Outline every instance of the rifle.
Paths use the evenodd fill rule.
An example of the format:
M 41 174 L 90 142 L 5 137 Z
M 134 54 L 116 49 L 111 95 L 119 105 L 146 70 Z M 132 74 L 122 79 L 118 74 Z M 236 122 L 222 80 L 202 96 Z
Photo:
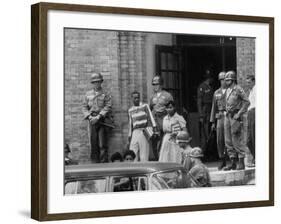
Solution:
M 209 134 L 206 142 L 202 148 L 204 152 L 204 160 L 207 161 L 214 159 L 217 159 L 216 152 L 215 148 L 213 147 L 217 147 L 216 144 L 216 130 L 214 129 L 212 130 L 211 130 Z
M 107 122 L 99 120 L 97 123 L 104 126 L 114 129 L 115 127 L 113 120 L 113 118 L 106 117 L 106 118 L 102 120 L 107 120 L 110 122 Z M 95 112 L 92 111 L 88 116 L 83 119 L 87 119 L 90 115 L 93 116 L 97 116 L 98 114 L 99 113 Z
M 204 123 L 204 119 L 203 121 L 201 120 L 198 121 L 199 127 L 199 135 L 200 143 L 202 143 L 202 140 L 206 140 L 207 138 L 205 131 Z
M 115 125 L 104 122 L 100 121 L 98 121 L 99 124 L 113 129 L 115 128 Z

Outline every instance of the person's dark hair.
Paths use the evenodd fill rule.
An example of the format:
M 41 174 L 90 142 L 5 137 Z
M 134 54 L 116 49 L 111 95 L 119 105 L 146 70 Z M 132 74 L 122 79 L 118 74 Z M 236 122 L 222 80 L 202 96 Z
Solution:
M 121 160 L 123 160 L 122 155 L 118 152 L 114 152 L 116 153 L 112 154 L 111 158 L 111 162 L 113 162 L 117 160 L 123 161 Z
M 177 106 L 175 105 L 175 101 L 171 100 L 166 104 L 166 108 L 167 107 L 170 105 L 174 106 L 173 107 Z
M 127 155 L 130 155 L 134 160 L 136 156 L 137 155 L 133 152 L 135 151 L 130 150 L 126 150 L 124 153 L 123 158 L 125 159 Z
M 246 78 L 252 81 L 255 81 L 255 76 L 254 75 L 250 75 Z
M 131 97 L 132 96 L 136 94 L 138 94 L 140 97 L 140 92 L 136 91 L 135 91 L 131 93 Z

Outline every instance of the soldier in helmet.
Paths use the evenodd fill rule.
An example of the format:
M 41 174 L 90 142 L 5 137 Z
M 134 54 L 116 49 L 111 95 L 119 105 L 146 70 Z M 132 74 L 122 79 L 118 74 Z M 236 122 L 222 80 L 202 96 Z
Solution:
M 217 137 L 217 148 L 219 157 L 222 161 L 218 168 L 220 170 L 224 167 L 226 166 L 226 150 L 225 143 L 224 130 L 225 110 L 225 96 L 226 90 L 225 77 L 226 73 L 224 72 L 220 72 L 218 76 L 219 82 L 220 80 L 221 87 L 215 91 L 213 98 L 212 107 L 210 118 L 210 122 L 212 123 L 212 130 L 216 129 Z
M 192 150 L 192 148 L 190 144 L 192 139 L 187 131 L 182 131 L 178 133 L 176 137 L 176 142 L 181 150 L 181 163 L 187 171 L 189 171 L 191 167 L 191 161 L 190 154 Z
M 224 129 L 225 133 L 225 142 L 227 150 L 228 155 L 231 161 L 230 165 L 224 168 L 224 170 L 241 170 L 245 169 L 245 165 L 244 161 L 245 155 L 248 149 L 245 143 L 244 139 L 243 116 L 249 106 L 250 103 L 244 91 L 240 86 L 236 84 L 236 74 L 233 70 L 226 73 L 225 79 L 227 87 L 226 96 L 226 112 Z M 237 161 L 237 156 L 239 160 Z
M 173 101 L 173 98 L 171 94 L 166 91 L 162 89 L 163 85 L 163 81 L 161 77 L 159 76 L 154 76 L 152 80 L 152 82 L 154 93 L 151 98 L 150 101 L 150 106 L 151 110 L 156 122 L 158 130 L 159 130 L 160 134 L 160 138 L 156 139 L 153 140 L 152 145 L 154 155 L 156 160 L 158 160 L 160 146 L 163 135 L 163 118 L 167 115 L 166 106 L 168 102 Z
M 84 98 L 83 105 L 83 109 L 84 119 L 89 122 L 89 134 L 91 150 L 91 158 L 92 162 L 96 163 L 103 162 L 108 162 L 107 135 L 108 129 L 109 129 L 107 124 L 112 122 L 111 118 L 110 113 L 112 109 L 112 102 L 111 95 L 107 93 L 103 90 L 101 85 L 103 81 L 103 76 L 99 73 L 93 73 L 91 77 L 91 82 L 93 85 L 93 89 L 87 92 Z
M 190 170 L 189 169 L 189 174 L 191 181 L 191 187 L 210 187 L 211 185 L 210 180 L 210 176 L 208 168 L 202 163 L 201 158 L 203 157 L 203 153 L 201 149 L 202 148 L 196 147 L 192 149 L 189 155 L 191 159 L 192 166 Z
M 214 90 L 213 89 L 213 79 L 211 70 L 207 69 L 205 75 L 204 74 L 205 79 L 199 86 L 197 90 L 197 107 L 199 115 L 199 126 L 200 142 L 202 148 L 205 144 L 206 144 L 208 135 L 209 135 L 210 129 L 210 115 L 212 107 L 212 102 Z

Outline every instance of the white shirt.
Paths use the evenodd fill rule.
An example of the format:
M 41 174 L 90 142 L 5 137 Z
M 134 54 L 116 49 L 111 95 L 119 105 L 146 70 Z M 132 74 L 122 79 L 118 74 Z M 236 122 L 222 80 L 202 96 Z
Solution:
M 248 110 L 253 109 L 251 108 L 255 108 L 255 100 L 256 96 L 255 91 L 255 87 L 254 85 L 250 92 L 249 96 L 250 106 L 249 105 Z

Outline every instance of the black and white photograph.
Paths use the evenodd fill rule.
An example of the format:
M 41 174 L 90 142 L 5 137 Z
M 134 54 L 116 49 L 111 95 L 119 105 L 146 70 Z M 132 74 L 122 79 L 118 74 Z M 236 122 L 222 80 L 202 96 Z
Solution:
M 68 195 L 138 191 L 151 191 L 196 188 L 197 192 L 204 187 L 214 187 L 255 186 L 256 182 L 255 168 L 260 164 L 256 164 L 255 143 L 255 116 L 256 38 L 244 36 L 229 36 L 130 31 L 90 29 L 65 27 L 63 40 L 64 50 L 64 150 L 64 161 L 64 194 Z

